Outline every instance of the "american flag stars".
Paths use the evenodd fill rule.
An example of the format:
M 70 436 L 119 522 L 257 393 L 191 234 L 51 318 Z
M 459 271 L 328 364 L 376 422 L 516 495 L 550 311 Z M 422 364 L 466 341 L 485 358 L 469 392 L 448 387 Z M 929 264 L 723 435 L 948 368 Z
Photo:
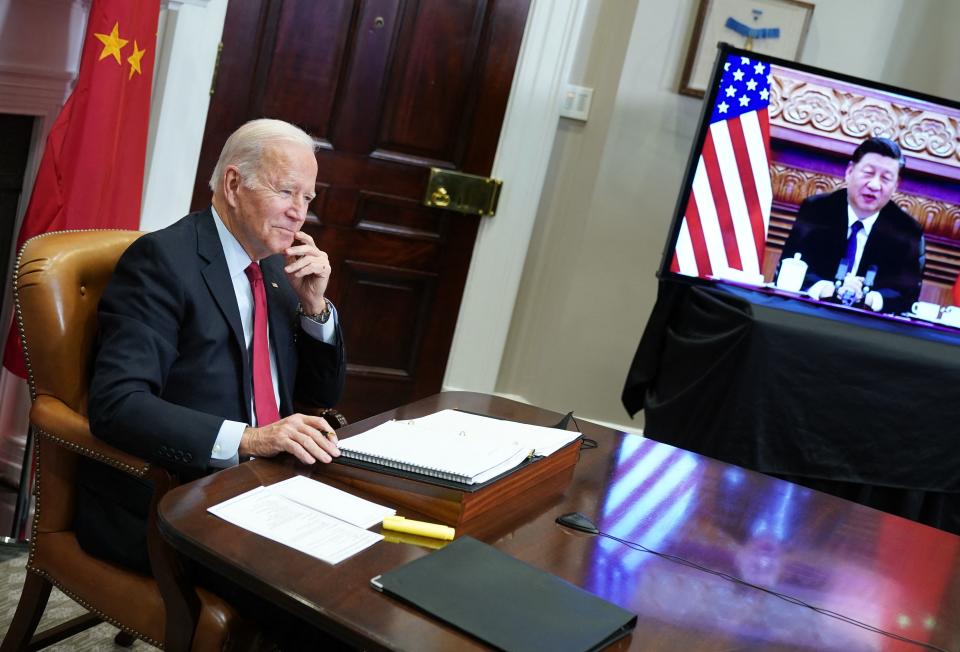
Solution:
M 741 56 L 731 57 L 724 64 L 718 93 L 711 118 L 711 122 L 736 117 L 746 112 L 758 110 L 767 106 L 770 98 L 770 81 L 769 68 L 765 63 Z

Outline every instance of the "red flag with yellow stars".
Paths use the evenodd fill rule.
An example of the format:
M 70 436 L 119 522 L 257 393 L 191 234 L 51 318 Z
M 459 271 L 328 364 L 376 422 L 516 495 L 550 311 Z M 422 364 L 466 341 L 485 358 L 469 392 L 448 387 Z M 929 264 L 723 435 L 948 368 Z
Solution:
M 17 241 L 17 250 L 32 236 L 55 230 L 93 228 L 137 229 L 139 225 L 159 8 L 159 0 L 92 0 L 77 79 L 73 90 L 51 129 Z M 8 337 L 4 360 L 4 367 L 23 378 L 27 376 L 15 326 Z

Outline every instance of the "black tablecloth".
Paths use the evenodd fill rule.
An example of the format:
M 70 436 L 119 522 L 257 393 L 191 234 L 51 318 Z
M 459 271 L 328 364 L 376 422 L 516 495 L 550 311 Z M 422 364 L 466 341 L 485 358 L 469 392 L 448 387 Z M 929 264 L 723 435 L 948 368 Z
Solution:
M 628 376 L 622 400 L 631 414 L 643 408 L 647 437 L 784 478 L 960 533 L 960 401 L 955 388 L 960 382 L 960 333 L 926 328 L 732 287 L 698 287 L 665 279 Z

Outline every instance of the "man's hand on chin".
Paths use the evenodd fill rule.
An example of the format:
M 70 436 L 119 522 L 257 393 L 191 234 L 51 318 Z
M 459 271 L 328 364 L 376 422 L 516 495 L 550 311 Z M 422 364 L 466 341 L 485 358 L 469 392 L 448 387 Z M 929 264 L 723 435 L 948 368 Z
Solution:
M 286 264 L 284 268 L 288 280 L 295 291 L 305 312 L 313 314 L 323 312 L 326 306 L 324 296 L 331 274 L 331 264 L 326 253 L 318 249 L 312 237 L 303 231 L 295 233 L 295 240 L 301 242 L 286 249 Z
M 289 453 L 305 464 L 312 464 L 318 461 L 325 463 L 331 462 L 333 457 L 339 457 L 338 440 L 334 431 L 322 417 L 296 413 L 264 427 L 247 427 L 242 434 L 238 452 L 240 456 L 271 457 L 283 452 Z

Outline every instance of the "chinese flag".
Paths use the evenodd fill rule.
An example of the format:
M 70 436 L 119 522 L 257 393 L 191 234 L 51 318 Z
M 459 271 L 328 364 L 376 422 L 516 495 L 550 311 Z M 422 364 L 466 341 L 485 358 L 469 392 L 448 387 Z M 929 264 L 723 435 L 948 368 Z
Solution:
M 953 299 L 953 305 L 960 306 L 960 277 L 959 275 L 953 287 L 952 293 Z
M 137 229 L 139 225 L 151 90 L 160 0 L 92 0 L 76 85 L 50 131 L 28 206 L 17 240 L 18 251 L 25 241 L 36 235 L 55 230 L 93 228 Z M 23 378 L 27 376 L 15 326 L 7 339 L 3 366 Z

